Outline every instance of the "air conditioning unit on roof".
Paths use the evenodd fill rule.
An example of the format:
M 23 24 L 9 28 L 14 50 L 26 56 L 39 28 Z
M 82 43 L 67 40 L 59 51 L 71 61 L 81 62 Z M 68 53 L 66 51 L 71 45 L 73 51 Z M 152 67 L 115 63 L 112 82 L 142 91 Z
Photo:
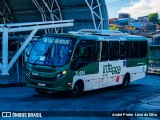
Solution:
M 81 34 L 91 34 L 96 35 L 109 36 L 121 36 L 128 35 L 128 34 L 120 32 L 122 31 L 112 30 L 103 30 L 89 29 L 81 29 L 83 30 L 79 30 L 78 33 Z

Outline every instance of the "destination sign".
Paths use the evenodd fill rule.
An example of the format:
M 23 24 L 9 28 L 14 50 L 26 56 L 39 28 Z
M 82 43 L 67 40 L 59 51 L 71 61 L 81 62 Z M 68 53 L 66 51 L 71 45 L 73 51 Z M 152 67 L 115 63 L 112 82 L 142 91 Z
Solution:
M 57 38 L 55 39 L 51 37 L 44 37 L 43 40 L 44 38 L 43 42 L 45 43 L 49 43 L 52 44 L 50 43 L 61 44 L 71 44 L 73 42 L 71 40 L 62 38 Z
M 71 40 L 61 39 L 57 39 L 59 38 L 55 39 L 54 43 L 59 44 L 70 44 L 71 42 Z
M 54 39 L 54 38 L 53 38 L 48 37 L 44 38 L 44 43 L 53 43 Z

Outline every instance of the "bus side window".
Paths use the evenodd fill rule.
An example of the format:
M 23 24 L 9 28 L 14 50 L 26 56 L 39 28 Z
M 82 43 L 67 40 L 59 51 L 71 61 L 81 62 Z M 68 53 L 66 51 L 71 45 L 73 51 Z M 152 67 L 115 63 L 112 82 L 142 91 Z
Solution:
M 102 43 L 101 58 L 101 61 L 108 61 L 108 42 L 104 41 Z
M 132 54 L 131 58 L 139 58 L 139 44 L 138 43 L 140 42 L 136 41 L 132 41 L 131 46 L 131 56 Z
M 130 57 L 130 55 L 129 42 L 127 41 L 121 41 L 120 44 L 120 59 L 122 60 Z
M 76 69 L 78 69 L 92 62 L 97 61 L 96 46 L 96 42 L 94 41 L 80 41 L 80 42 L 77 46 L 75 51 L 73 59 L 72 68 Z M 75 67 L 76 65 L 76 68 Z
M 147 53 L 147 41 L 140 41 L 139 44 L 139 48 L 140 46 L 139 50 L 140 54 L 139 52 L 140 56 L 141 57 L 146 57 Z
M 96 60 L 96 48 L 95 50 L 96 46 L 96 42 L 94 41 L 83 41 L 77 46 L 78 52 L 78 56 L 79 60 L 78 61 L 79 63 L 83 62 L 88 63 L 92 62 Z
M 120 58 L 121 60 L 126 59 L 126 45 L 124 41 L 121 41 L 120 44 Z
M 110 41 L 109 44 L 109 60 L 113 61 L 114 60 L 119 60 L 119 41 Z

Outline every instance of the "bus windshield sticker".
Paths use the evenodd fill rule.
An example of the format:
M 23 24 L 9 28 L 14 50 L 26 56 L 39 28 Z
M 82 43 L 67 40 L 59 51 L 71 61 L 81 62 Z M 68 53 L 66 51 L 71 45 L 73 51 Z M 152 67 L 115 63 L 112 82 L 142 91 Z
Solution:
M 40 56 L 40 61 L 45 61 L 46 57 L 44 56 Z
M 120 74 L 121 70 L 121 66 L 111 66 L 113 65 L 108 63 L 108 65 L 103 65 L 103 75 L 108 76 L 108 73 L 112 73 L 112 75 L 119 74 Z

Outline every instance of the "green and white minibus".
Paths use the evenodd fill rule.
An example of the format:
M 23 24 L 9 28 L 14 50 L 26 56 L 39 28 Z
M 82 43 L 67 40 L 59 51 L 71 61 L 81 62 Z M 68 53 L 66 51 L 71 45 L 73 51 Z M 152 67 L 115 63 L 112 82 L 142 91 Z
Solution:
M 140 79 L 145 77 L 147 69 L 148 61 L 148 43 L 147 38 L 139 36 L 133 36 L 126 34 L 113 30 L 99 30 L 86 29 L 76 32 L 71 32 L 64 34 L 50 34 L 44 35 L 37 41 L 33 47 L 28 60 L 26 68 L 26 82 L 27 86 L 33 87 L 37 92 L 41 94 L 45 94 L 51 91 L 69 91 L 72 95 L 76 95 L 80 94 L 85 91 L 93 90 L 116 85 L 120 85 L 123 87 L 127 87 L 130 82 Z

